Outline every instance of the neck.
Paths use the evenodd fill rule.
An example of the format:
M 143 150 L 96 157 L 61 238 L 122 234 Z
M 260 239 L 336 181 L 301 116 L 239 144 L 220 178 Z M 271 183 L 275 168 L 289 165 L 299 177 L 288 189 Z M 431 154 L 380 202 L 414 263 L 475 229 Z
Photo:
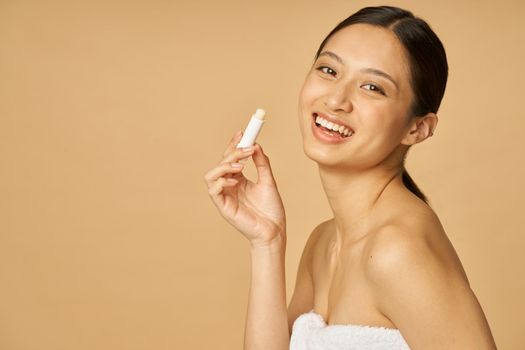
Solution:
M 388 191 L 400 186 L 404 187 L 402 179 L 402 169 L 397 167 L 393 168 L 378 167 L 366 169 L 361 171 L 341 171 L 341 169 L 336 169 L 319 165 L 319 171 L 322 184 L 334 216 L 334 221 L 337 235 L 336 244 L 338 247 L 347 242 L 354 242 L 366 234 L 366 230 L 359 230 L 361 226 L 369 221 L 365 220 L 371 215 L 378 204 Z

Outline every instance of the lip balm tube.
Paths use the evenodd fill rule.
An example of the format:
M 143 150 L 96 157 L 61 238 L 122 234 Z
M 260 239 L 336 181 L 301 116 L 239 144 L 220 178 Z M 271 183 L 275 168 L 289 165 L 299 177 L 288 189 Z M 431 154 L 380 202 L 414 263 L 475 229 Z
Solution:
M 249 147 L 253 145 L 263 125 L 266 112 L 262 109 L 257 109 L 251 118 L 247 126 L 239 143 L 238 142 L 237 148 Z

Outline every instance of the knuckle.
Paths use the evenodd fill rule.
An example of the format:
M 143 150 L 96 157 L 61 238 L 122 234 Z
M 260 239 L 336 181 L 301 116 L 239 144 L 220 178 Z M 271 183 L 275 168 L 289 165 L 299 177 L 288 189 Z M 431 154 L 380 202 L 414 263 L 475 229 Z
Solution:
M 222 160 L 221 165 L 227 164 L 231 162 L 236 159 L 236 156 L 235 155 L 231 155 L 223 159 L 223 162 Z
M 208 172 L 205 176 L 205 179 L 206 181 L 211 183 L 213 180 L 214 176 L 214 172 L 212 171 Z

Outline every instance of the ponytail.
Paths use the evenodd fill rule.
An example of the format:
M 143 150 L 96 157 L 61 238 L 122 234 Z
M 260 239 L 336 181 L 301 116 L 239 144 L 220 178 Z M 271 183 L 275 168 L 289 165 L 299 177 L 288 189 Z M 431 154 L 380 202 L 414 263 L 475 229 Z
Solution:
M 404 167 L 403 168 L 402 179 L 405 186 L 413 193 L 427 204 L 428 204 L 428 200 L 427 197 L 426 197 L 415 183 L 408 173 Z

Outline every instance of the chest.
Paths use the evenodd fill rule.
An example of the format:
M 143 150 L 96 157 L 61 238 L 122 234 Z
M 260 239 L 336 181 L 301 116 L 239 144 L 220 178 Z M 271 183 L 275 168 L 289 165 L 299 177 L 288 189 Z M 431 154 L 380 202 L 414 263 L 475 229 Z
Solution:
M 312 273 L 314 292 L 314 309 L 317 313 L 321 314 L 329 325 L 336 324 L 349 324 L 379 326 L 393 328 L 393 323 L 380 312 L 375 305 L 373 288 L 367 280 L 365 273 L 366 256 L 367 252 L 366 245 L 362 244 L 336 254 L 328 243 L 316 252 L 312 262 Z

